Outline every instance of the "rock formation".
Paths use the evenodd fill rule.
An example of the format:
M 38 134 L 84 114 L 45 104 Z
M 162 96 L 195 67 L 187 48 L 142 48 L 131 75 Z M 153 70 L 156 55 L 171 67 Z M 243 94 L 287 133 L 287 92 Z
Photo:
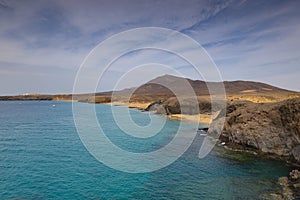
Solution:
M 226 118 L 223 132 L 220 138 L 225 143 L 234 148 L 238 148 L 244 150 L 249 150 L 267 154 L 300 164 L 300 97 L 279 102 L 273 103 L 255 103 L 248 101 L 241 101 L 237 100 L 229 103 L 226 110 Z M 187 98 L 180 107 L 179 103 L 175 96 L 166 100 L 154 102 L 148 106 L 146 110 L 161 114 L 195 114 L 195 107 L 198 107 L 201 113 L 209 113 L 211 108 L 210 101 L 199 99 L 198 105 L 195 105 L 195 101 L 191 101 Z
M 292 170 L 294 171 L 291 171 L 288 177 L 283 177 L 279 178 L 278 182 L 281 186 L 282 190 L 280 193 L 275 194 L 271 194 L 272 198 L 278 200 L 295 200 L 300 199 L 300 171 L 296 170 Z
M 268 153 L 300 163 L 300 98 L 291 99 L 276 103 L 263 103 L 259 104 L 245 101 L 240 102 L 240 101 L 232 103 L 228 106 L 225 127 L 222 135 L 222 139 L 235 144 L 238 144 L 244 147 L 254 149 L 264 153 Z

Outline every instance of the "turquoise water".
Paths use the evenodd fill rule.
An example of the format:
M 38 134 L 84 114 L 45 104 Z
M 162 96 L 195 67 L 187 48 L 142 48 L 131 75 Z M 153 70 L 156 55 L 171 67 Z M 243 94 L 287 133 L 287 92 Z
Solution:
M 217 148 L 202 160 L 198 159 L 199 143 L 197 138 L 185 154 L 175 162 L 169 166 L 151 173 L 135 174 L 124 173 L 107 167 L 90 155 L 81 142 L 75 128 L 72 116 L 72 104 L 67 102 L 35 101 L 5 101 L 0 103 L 0 199 L 260 199 L 262 194 L 278 190 L 276 182 L 278 177 L 287 175 L 290 169 L 283 162 L 258 158 L 237 153 L 233 154 Z M 134 152 L 143 151 L 150 151 L 161 148 L 171 140 L 180 122 L 169 120 L 162 132 L 158 135 L 149 139 L 131 139 L 122 133 L 111 120 L 110 106 L 104 105 L 96 105 L 97 113 L 99 120 L 103 120 L 106 131 L 111 132 L 110 139 L 123 148 Z M 149 122 L 148 114 L 133 110 L 131 112 L 134 120 L 142 125 Z

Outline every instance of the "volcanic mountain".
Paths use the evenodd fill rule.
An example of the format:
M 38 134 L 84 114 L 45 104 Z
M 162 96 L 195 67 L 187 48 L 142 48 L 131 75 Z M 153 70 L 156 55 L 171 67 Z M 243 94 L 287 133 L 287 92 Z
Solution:
M 274 102 L 300 96 L 298 92 L 291 91 L 283 89 L 260 82 L 246 81 L 240 81 L 242 80 L 235 81 L 213 82 L 207 82 L 200 80 L 193 80 L 186 78 L 178 77 L 170 75 L 165 75 L 156 78 L 138 87 L 136 87 L 114 92 L 114 97 L 113 101 L 126 101 L 123 97 L 130 95 L 130 102 L 138 102 L 149 103 L 163 99 L 167 99 L 175 96 L 179 94 L 187 96 L 194 95 L 204 97 L 209 97 L 210 94 L 207 85 L 214 86 L 224 86 L 226 94 L 228 100 L 247 100 L 255 102 Z M 103 93 L 97 93 L 94 101 L 97 103 L 105 103 L 111 101 L 110 97 L 113 92 L 107 92 Z
M 183 78 L 170 75 L 165 75 L 156 78 L 136 88 L 133 88 L 119 91 L 124 94 L 128 92 L 132 92 L 134 89 L 134 94 L 147 94 L 151 95 L 164 94 L 170 94 L 171 91 L 163 86 L 168 86 L 172 88 L 177 88 L 177 90 L 184 94 L 186 90 L 186 83 L 188 83 L 193 89 L 197 95 L 209 95 L 209 90 L 208 92 L 207 84 L 224 84 L 225 89 L 227 95 L 233 94 L 252 93 L 289 93 L 293 91 L 291 91 L 272 86 L 264 83 L 249 81 L 235 81 L 213 82 L 207 82 L 200 80 L 192 80 L 187 78 Z

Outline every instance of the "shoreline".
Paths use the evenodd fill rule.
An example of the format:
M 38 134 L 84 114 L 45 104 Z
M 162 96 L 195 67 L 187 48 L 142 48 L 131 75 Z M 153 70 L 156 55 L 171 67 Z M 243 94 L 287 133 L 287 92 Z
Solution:
M 229 151 L 236 152 L 243 152 L 245 153 L 272 159 L 281 160 L 286 162 L 287 164 L 292 165 L 296 167 L 300 167 L 300 164 L 291 160 L 289 156 L 282 156 L 272 153 L 268 152 L 264 152 L 259 149 L 254 148 L 250 146 L 244 145 L 246 144 L 237 143 L 233 141 L 229 141 L 224 135 L 226 131 L 224 126 L 224 129 L 218 140 L 217 145 Z M 165 114 L 161 114 L 165 117 L 169 119 L 187 121 L 185 122 L 192 123 L 197 123 L 202 124 L 208 127 L 209 127 L 210 124 L 213 118 L 215 118 L 218 112 L 217 112 L 213 114 L 200 114 L 196 115 L 178 114 L 171 114 L 167 115 Z M 130 108 L 133 108 L 138 109 L 144 111 L 151 103 L 152 102 L 142 103 L 136 103 L 136 102 L 128 104 L 129 103 L 119 102 L 115 102 L 111 103 L 104 103 L 114 106 L 126 106 Z
M 244 152 L 252 154 L 255 152 L 254 154 L 265 157 L 273 158 L 286 161 L 288 163 L 298 167 L 300 166 L 298 163 L 291 160 L 288 157 L 261 151 L 260 149 L 251 148 L 251 146 L 248 147 L 247 145 L 235 142 L 236 141 L 228 141 L 228 138 L 224 137 L 223 132 L 224 134 L 224 130 L 223 130 L 218 143 L 222 143 L 225 142 L 225 145 L 220 145 L 224 148 L 231 151 L 237 151 Z M 204 114 L 197 115 L 175 114 L 170 114 L 168 115 L 162 115 L 165 117 L 169 119 L 177 120 L 181 120 L 185 121 L 189 123 L 193 123 L 197 122 L 197 123 L 209 126 L 212 118 L 213 118 L 215 114 L 214 115 Z M 53 99 L 49 101 L 77 102 L 87 103 L 100 104 L 104 104 L 114 106 L 126 106 L 129 108 L 137 109 L 143 111 L 152 103 L 150 102 L 141 102 L 143 103 L 132 102 L 129 104 L 124 102 L 118 101 L 117 101 L 110 103 L 103 103 L 93 102 L 64 99 Z M 28 101 L 28 99 L 27 99 L 23 101 Z
M 182 114 L 171 114 L 167 115 L 163 114 L 166 118 L 171 119 L 177 120 L 181 120 L 192 123 L 198 122 L 196 123 L 203 124 L 209 126 L 214 115 L 206 114 L 198 114 L 194 115 Z M 137 109 L 139 110 L 146 111 L 146 108 L 153 102 L 142 103 L 132 102 L 128 104 L 129 103 L 117 101 L 116 102 L 108 103 L 95 103 L 98 104 L 102 104 L 114 106 L 126 106 L 129 108 Z
M 208 126 L 211 122 L 212 118 L 212 115 L 206 114 L 189 115 L 185 114 L 170 114 L 165 116 L 170 119 L 180 120 L 192 123 L 196 123 L 194 122 Z

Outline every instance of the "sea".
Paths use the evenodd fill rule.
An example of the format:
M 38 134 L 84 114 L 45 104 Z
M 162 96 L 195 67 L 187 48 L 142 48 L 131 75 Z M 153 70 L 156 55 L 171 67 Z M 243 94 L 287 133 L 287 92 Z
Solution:
M 129 173 L 112 168 L 97 160 L 83 144 L 77 131 L 73 117 L 71 102 L 53 101 L 0 101 L 0 199 L 149 199 L 262 199 L 267 198 L 269 194 L 278 192 L 280 188 L 277 181 L 280 176 L 287 176 L 292 167 L 282 161 L 264 158 L 254 155 L 238 152 L 229 151 L 221 147 L 216 147 L 205 157 L 201 159 L 198 156 L 200 139 L 196 137 L 190 147 L 179 158 L 169 165 L 155 171 L 144 173 Z M 114 120 L 110 105 L 96 104 L 95 109 L 98 119 L 103 121 L 102 125 L 108 138 L 116 145 L 125 150 L 133 152 L 150 152 L 161 148 L 172 140 L 180 123 L 179 121 L 168 119 L 159 133 L 151 137 L 145 138 L 135 138 L 123 133 Z M 130 108 L 130 114 L 134 120 L 141 125 L 149 124 L 149 113 Z M 76 103 L 85 107 L 85 103 Z M 122 111 L 126 107 L 117 107 Z M 164 117 L 156 115 L 158 119 Z M 115 159 L 112 154 L 111 159 Z

